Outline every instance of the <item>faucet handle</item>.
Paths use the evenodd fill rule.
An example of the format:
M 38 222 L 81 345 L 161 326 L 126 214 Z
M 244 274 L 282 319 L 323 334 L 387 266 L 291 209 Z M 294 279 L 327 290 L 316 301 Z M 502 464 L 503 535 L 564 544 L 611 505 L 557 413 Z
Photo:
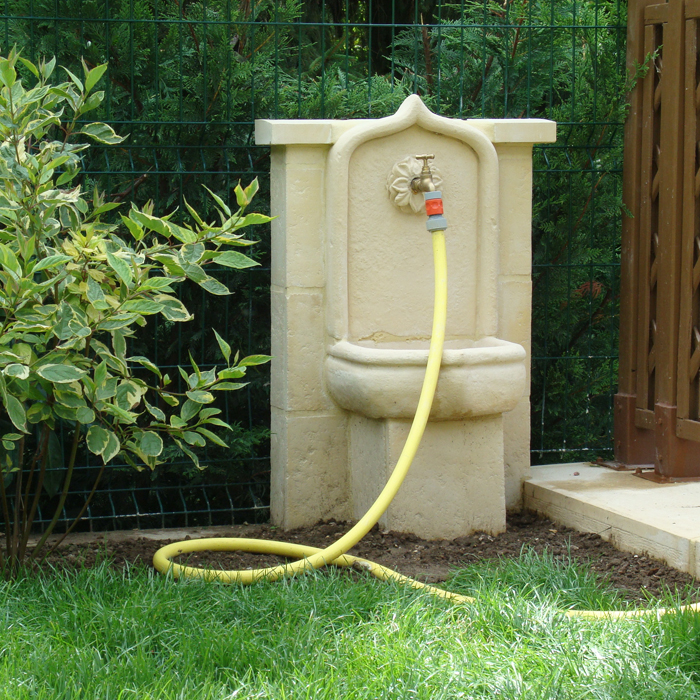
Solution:
M 423 162 L 423 169 L 430 169 L 429 160 L 433 160 L 435 157 L 434 153 L 429 155 L 425 154 L 427 155 L 417 155 L 415 156 L 417 160 L 422 160 Z

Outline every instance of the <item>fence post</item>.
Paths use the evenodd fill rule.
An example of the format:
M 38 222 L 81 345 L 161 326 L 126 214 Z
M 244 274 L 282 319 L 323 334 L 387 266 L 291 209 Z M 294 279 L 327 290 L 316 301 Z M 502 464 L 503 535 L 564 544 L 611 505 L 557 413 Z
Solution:
M 685 64 L 684 47 L 685 29 L 684 0 L 669 0 L 667 21 L 663 29 L 663 57 L 661 106 L 659 219 L 656 362 L 658 369 L 655 374 L 656 473 L 662 477 L 687 476 L 693 464 L 700 468 L 700 445 L 686 441 L 676 436 L 676 414 L 678 379 L 678 341 L 680 313 L 681 243 L 682 219 L 683 175 L 684 68 Z
M 641 169 L 640 165 L 642 144 L 643 90 L 639 88 L 632 90 L 629 96 L 630 106 L 624 133 L 623 202 L 630 215 L 623 212 L 622 223 L 619 360 L 618 390 L 614 400 L 614 445 L 616 462 L 623 464 L 652 464 L 654 460 L 654 432 L 646 427 L 638 427 L 635 421 L 637 382 L 637 344 L 636 321 L 638 313 L 638 269 L 641 189 Z M 638 66 L 643 64 L 645 55 L 644 34 L 644 11 L 646 6 L 651 4 L 656 0 L 630 0 L 628 11 L 627 50 L 627 74 L 634 76 Z

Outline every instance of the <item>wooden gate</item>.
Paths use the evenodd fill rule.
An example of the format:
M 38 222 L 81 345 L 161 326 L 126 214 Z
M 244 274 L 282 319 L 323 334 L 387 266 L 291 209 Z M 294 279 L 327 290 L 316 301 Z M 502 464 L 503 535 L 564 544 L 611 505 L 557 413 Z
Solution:
M 642 64 L 648 69 L 631 94 L 631 107 L 625 130 L 624 201 L 632 216 L 623 216 L 619 386 L 615 401 L 615 458 L 618 465 L 655 468 L 641 475 L 658 481 L 700 479 L 700 201 L 700 125 L 697 118 L 700 107 L 700 73 L 698 49 L 698 24 L 700 20 L 700 0 L 671 0 L 661 4 L 647 0 L 630 0 L 628 24 L 628 69 L 632 75 Z

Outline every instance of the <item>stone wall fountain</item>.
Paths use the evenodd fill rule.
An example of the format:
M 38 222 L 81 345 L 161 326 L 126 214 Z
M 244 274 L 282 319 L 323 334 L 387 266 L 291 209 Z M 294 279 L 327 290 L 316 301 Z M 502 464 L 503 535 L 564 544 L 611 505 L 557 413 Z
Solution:
M 450 538 L 481 530 L 496 533 L 505 529 L 505 508 L 519 506 L 522 482 L 529 475 L 529 361 L 531 293 L 531 198 L 532 144 L 555 141 L 556 125 L 548 120 L 458 120 L 436 116 L 414 94 L 390 117 L 373 120 L 257 120 L 255 142 L 272 146 L 272 298 L 272 521 L 287 529 L 326 519 L 356 519 L 366 511 L 388 478 L 402 447 L 416 407 L 426 361 L 432 321 L 433 277 L 430 233 L 426 232 L 422 195 L 412 195 L 409 182 L 422 170 L 416 154 L 434 154 L 431 167 L 442 191 L 447 220 L 448 286 L 447 338 L 435 402 L 421 446 L 406 481 L 380 523 L 384 528 L 412 532 L 424 538 Z

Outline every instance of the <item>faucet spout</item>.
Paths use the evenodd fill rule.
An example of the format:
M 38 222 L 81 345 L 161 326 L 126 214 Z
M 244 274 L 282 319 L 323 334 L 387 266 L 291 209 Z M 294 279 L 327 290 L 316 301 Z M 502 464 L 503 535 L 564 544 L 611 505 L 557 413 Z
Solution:
M 432 173 L 430 168 L 429 161 L 435 158 L 434 154 L 428 155 L 417 155 L 416 158 L 423 161 L 423 166 L 420 175 L 412 179 L 410 184 L 411 190 L 415 193 L 437 191 L 433 180 Z

